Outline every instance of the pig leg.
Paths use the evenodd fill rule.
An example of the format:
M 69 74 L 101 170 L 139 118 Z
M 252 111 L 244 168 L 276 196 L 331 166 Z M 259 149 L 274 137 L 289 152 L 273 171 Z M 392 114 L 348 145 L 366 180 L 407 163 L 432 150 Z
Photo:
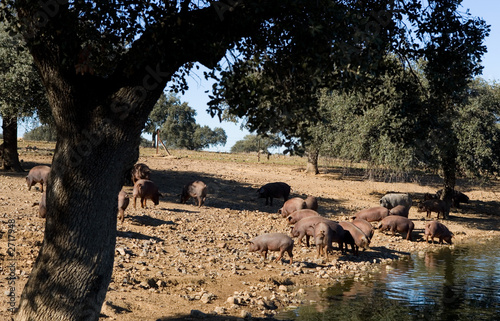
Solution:
M 136 207 L 136 198 L 138 197 L 134 196 L 133 199 L 134 210 Z
M 145 197 L 141 197 L 141 208 L 145 208 L 146 206 L 146 199 Z
M 412 241 L 411 236 L 411 230 L 409 229 L 407 233 L 407 235 L 406 239 L 410 241 Z
M 287 252 L 290 258 L 290 264 L 294 263 L 293 262 L 293 256 L 292 249 L 288 249 Z
M 284 250 L 280 250 L 279 256 L 278 257 L 275 261 L 275 262 L 279 262 L 283 256 Z
M 200 196 L 197 196 L 197 206 L 200 207 L 202 206 L 202 201 Z
M 261 253 L 265 261 L 267 258 L 267 250 L 263 250 L 262 252 L 261 250 Z
M 322 253 L 322 246 L 318 244 L 316 245 L 317 249 L 317 254 L 316 258 L 318 258 L 322 255 L 321 251 Z
M 123 224 L 124 220 L 124 211 L 123 209 L 119 209 L 118 219 L 121 220 L 121 224 Z
M 309 247 L 310 245 L 309 240 L 310 236 L 309 235 L 305 235 L 306 241 L 306 246 Z

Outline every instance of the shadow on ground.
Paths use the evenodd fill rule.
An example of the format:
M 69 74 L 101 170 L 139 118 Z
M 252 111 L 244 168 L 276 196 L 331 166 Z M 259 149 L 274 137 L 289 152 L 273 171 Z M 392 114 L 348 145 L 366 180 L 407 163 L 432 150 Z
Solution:
M 271 213 L 277 213 L 284 203 L 284 199 L 274 199 L 273 205 L 265 205 L 265 199 L 258 198 L 257 190 L 261 187 L 232 180 L 227 180 L 205 173 L 201 173 L 185 171 L 152 170 L 151 178 L 159 187 L 160 192 L 164 195 L 163 201 L 179 204 L 181 191 L 184 185 L 196 180 L 202 180 L 208 187 L 208 193 L 206 201 L 204 205 L 210 207 L 240 211 L 257 211 Z M 346 212 L 351 211 L 343 206 L 342 201 L 329 198 L 320 198 L 320 214 Z M 188 211 L 196 212 L 198 209 L 195 204 L 195 199 L 192 198 L 186 203 L 193 206 L 193 209 Z M 300 197 L 304 198 L 308 195 L 291 192 L 290 198 L 295 197 Z M 170 211 L 179 211 L 186 212 L 186 210 L 172 209 L 169 208 Z M 126 186 L 130 194 L 132 191 L 132 186 Z

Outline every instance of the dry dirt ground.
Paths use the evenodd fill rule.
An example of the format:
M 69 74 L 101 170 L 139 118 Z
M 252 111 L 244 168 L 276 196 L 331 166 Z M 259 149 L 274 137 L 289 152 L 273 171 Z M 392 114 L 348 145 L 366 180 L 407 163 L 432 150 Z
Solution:
M 165 196 L 155 208 L 149 200 L 147 209 L 129 207 L 125 213 L 125 223 L 117 226 L 118 234 L 113 275 L 100 320 L 170 320 L 178 318 L 232 319 L 272 317 L 279 311 L 308 303 L 318 290 L 348 277 L 354 277 L 361 282 L 384 268 L 389 261 L 406 257 L 410 253 L 431 251 L 443 246 L 429 244 L 421 240 L 426 217 L 412 206 L 409 217 L 416 223 L 412 242 L 376 231 L 370 249 L 355 256 L 350 253 L 343 255 L 337 250 L 328 260 L 316 258 L 316 249 L 294 245 L 294 263 L 290 265 L 287 255 L 278 263 L 270 261 L 277 256 L 274 252 L 265 262 L 257 253 L 248 252 L 247 241 L 260 234 L 270 232 L 289 232 L 289 226 L 276 212 L 283 205 L 283 200 L 275 200 L 273 206 L 264 206 L 264 199 L 257 199 L 256 190 L 265 183 L 276 181 L 287 182 L 293 189 L 292 196 L 314 195 L 319 198 L 319 213 L 335 220 L 345 220 L 360 209 L 377 206 L 379 198 L 388 191 L 410 193 L 415 202 L 421 200 L 425 192 L 434 192 L 440 188 L 438 178 L 423 179 L 414 183 L 387 183 L 364 180 L 354 175 L 344 175 L 339 179 L 341 172 L 333 168 L 322 168 L 322 174 L 314 176 L 304 174 L 302 165 L 273 164 L 273 160 L 255 163 L 256 155 L 248 155 L 248 161 L 233 162 L 231 156 L 213 153 L 200 153 L 161 157 L 143 156 L 139 159 L 153 170 L 151 179 L 155 181 Z M 37 188 L 27 189 L 23 174 L 2 172 L 0 176 L 0 320 L 9 319 L 9 283 L 10 265 L 7 244 L 9 222 L 14 222 L 15 250 L 15 303 L 17 304 L 43 239 L 44 219 L 39 218 L 34 203 L 39 201 L 41 194 Z M 460 179 L 457 188 L 468 195 L 472 201 L 459 209 L 452 209 L 449 220 L 444 222 L 455 235 L 454 244 L 469 242 L 485 242 L 500 235 L 499 196 L 499 180 L 480 186 Z M 210 187 L 206 204 L 200 208 L 193 205 L 193 199 L 185 205 L 178 203 L 182 185 L 193 179 L 201 179 Z M 20 153 L 26 170 L 37 164 L 51 164 L 50 152 L 34 152 L 23 149 Z M 124 186 L 124 190 L 131 194 L 132 186 Z

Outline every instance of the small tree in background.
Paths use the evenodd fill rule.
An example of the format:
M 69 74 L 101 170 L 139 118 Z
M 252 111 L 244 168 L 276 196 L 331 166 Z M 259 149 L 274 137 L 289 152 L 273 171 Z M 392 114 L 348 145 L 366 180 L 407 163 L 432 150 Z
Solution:
M 196 111 L 185 102 L 182 103 L 178 100 L 166 109 L 166 116 L 160 129 L 160 135 L 163 141 L 168 147 L 175 148 L 185 148 L 191 150 L 200 150 L 210 146 L 225 145 L 227 138 L 225 131 L 221 128 L 216 128 L 212 130 L 207 126 L 201 126 L 195 122 Z
M 17 127 L 18 119 L 28 118 L 35 115 L 43 117 L 44 113 L 48 113 L 49 108 L 44 89 L 39 76 L 35 68 L 32 56 L 24 46 L 24 42 L 21 37 L 12 32 L 8 32 L 4 21 L 0 23 L 0 112 L 2 119 L 3 140 L 2 157 L 2 168 L 6 170 L 19 171 L 23 171 L 18 157 L 17 144 Z
M 41 125 L 25 133 L 23 137 L 27 140 L 38 141 L 52 141 L 50 142 L 56 141 L 57 136 L 55 129 L 49 125 Z
M 258 152 L 261 150 L 267 151 L 269 154 L 269 148 L 279 147 L 282 146 L 281 140 L 278 136 L 274 135 L 265 136 L 261 135 L 254 135 L 250 134 L 245 136 L 243 140 L 237 141 L 231 148 L 230 153 L 241 153 Z
M 152 135 L 152 147 L 156 147 L 156 140 L 157 130 L 161 128 L 163 124 L 167 119 L 169 113 L 169 109 L 175 105 L 180 104 L 180 100 L 175 94 L 171 93 L 167 96 L 163 92 L 155 105 L 149 116 L 145 126 L 144 132 L 148 133 Z

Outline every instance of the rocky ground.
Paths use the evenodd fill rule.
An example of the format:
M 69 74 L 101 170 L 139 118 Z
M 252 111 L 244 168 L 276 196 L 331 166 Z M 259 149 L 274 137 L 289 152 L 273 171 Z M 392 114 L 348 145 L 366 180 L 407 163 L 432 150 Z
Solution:
M 308 303 L 318 290 L 348 277 L 353 277 L 361 282 L 372 274 L 385 268 L 386 263 L 403 258 L 414 252 L 431 251 L 442 246 L 429 244 L 421 240 L 426 219 L 424 213 L 418 213 L 415 206 L 411 208 L 409 218 L 415 221 L 414 242 L 406 241 L 400 235 L 392 236 L 376 231 L 370 249 L 355 256 L 351 254 L 343 255 L 338 251 L 327 260 L 316 257 L 316 249 L 296 245 L 294 249 L 294 263 L 290 265 L 287 255 L 278 263 L 272 261 L 276 256 L 275 252 L 265 261 L 256 253 L 248 252 L 247 241 L 260 234 L 270 232 L 289 232 L 286 221 L 276 213 L 284 201 L 276 199 L 273 206 L 264 206 L 264 199 L 257 199 L 256 189 L 267 182 L 284 181 L 293 187 L 292 196 L 314 195 L 320 199 L 318 213 L 336 220 L 347 220 L 350 215 L 361 209 L 378 205 L 378 199 L 388 191 L 409 193 L 416 202 L 427 192 L 435 192 L 439 187 L 440 179 L 425 176 L 412 183 L 392 183 L 369 181 L 332 167 L 323 167 L 320 175 L 313 176 L 303 173 L 304 165 L 288 164 L 274 157 L 256 164 L 256 155 L 248 155 L 237 161 L 231 155 L 211 153 L 185 153 L 180 151 L 171 156 L 157 157 L 144 155 L 139 159 L 153 170 L 152 178 L 165 196 L 155 208 L 149 201 L 146 209 L 128 207 L 124 225 L 119 224 L 113 276 L 102 312 L 102 320 L 169 320 L 182 317 L 195 318 L 212 318 L 216 315 L 223 319 L 273 316 L 279 311 Z M 0 260 L 0 320 L 9 318 L 8 277 L 10 273 L 7 251 L 7 230 L 10 222 L 15 221 L 16 251 L 16 297 L 17 303 L 43 239 L 44 220 L 37 216 L 37 207 L 31 206 L 40 199 L 40 191 L 34 188 L 28 192 L 24 178 L 26 174 L 0 173 Z M 449 220 L 444 222 L 455 235 L 454 242 L 458 244 L 479 239 L 487 240 L 500 235 L 499 204 L 499 180 L 481 186 L 468 181 L 459 181 L 457 188 L 468 195 L 472 201 L 461 209 L 452 209 Z M 185 205 L 178 203 L 182 184 L 194 179 L 202 179 L 209 187 L 209 195 L 204 207 L 194 207 L 192 200 Z M 21 156 L 27 169 L 37 164 L 51 164 L 50 151 L 37 151 L 22 149 Z M 131 194 L 132 186 L 125 186 L 124 190 Z

